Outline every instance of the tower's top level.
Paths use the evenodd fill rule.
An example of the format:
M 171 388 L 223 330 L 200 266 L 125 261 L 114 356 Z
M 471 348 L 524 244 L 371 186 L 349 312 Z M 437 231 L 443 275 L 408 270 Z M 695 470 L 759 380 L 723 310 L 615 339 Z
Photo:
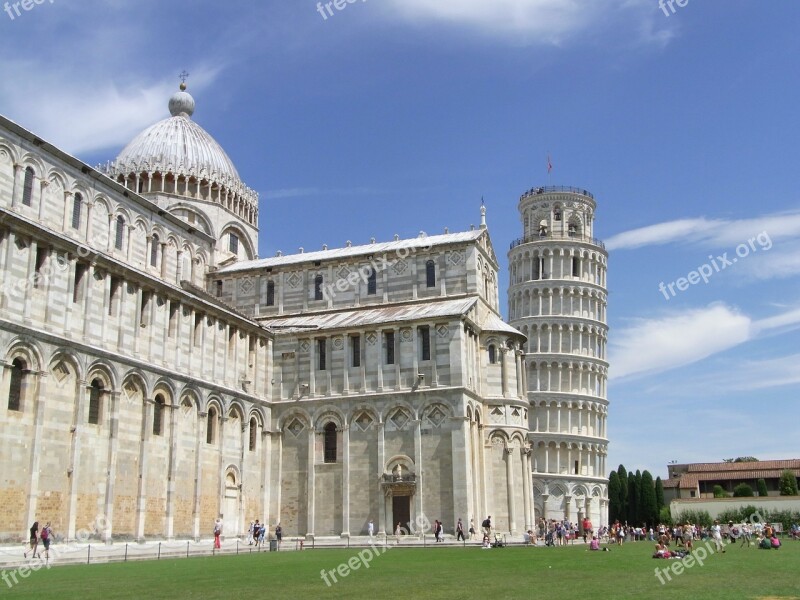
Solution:
M 555 240 L 570 240 L 587 243 L 603 247 L 603 243 L 593 237 L 593 227 L 596 202 L 593 195 L 585 189 L 565 186 L 534 187 L 521 195 L 518 208 L 524 228 L 524 236 L 511 244 L 512 249 L 522 244 Z
M 569 186 L 545 186 L 543 187 L 535 187 L 522 194 L 521 200 L 534 196 L 539 196 L 544 194 L 559 193 L 569 193 L 582 195 L 594 200 L 594 196 L 589 191 L 582 189 Z

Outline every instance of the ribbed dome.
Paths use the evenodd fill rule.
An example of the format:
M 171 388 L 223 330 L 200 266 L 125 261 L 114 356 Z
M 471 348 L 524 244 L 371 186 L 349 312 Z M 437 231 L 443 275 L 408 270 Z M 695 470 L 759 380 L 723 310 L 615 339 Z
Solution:
M 200 193 L 202 199 L 215 199 L 222 202 L 224 197 L 232 206 L 231 200 L 241 198 L 254 212 L 246 217 L 254 221 L 258 203 L 258 194 L 243 184 L 234 165 L 225 152 L 212 136 L 191 119 L 195 106 L 195 101 L 182 84 L 181 90 L 170 97 L 169 108 L 172 116 L 156 123 L 138 134 L 104 170 L 110 177 L 123 181 L 134 175 L 147 179 L 158 173 L 181 181 L 194 179 L 198 182 L 206 182 L 209 190 L 219 190 L 202 197 L 203 191 L 198 192 L 198 186 L 182 183 L 171 188 L 166 192 L 184 196 L 195 197 Z
M 183 113 L 152 125 L 139 134 L 124 148 L 115 161 L 119 169 L 134 172 L 146 165 L 151 169 L 155 167 L 178 174 L 203 176 L 215 179 L 221 179 L 220 183 L 230 183 L 226 180 L 239 180 L 238 172 L 230 159 L 221 147 L 205 130 Z

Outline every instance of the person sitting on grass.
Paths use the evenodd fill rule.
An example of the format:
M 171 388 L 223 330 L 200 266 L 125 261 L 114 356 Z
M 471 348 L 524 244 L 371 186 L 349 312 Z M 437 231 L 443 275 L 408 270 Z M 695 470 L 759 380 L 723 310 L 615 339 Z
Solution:
M 671 554 L 668 548 L 663 542 L 659 541 L 659 542 L 655 547 L 655 552 L 652 558 L 662 558 L 666 559 L 670 558 Z
M 599 539 L 598 541 L 597 536 L 593 535 L 591 540 L 589 544 L 589 550 L 594 551 L 596 551 L 600 550 Z
M 483 537 L 482 549 L 490 549 L 491 545 L 489 540 L 489 536 L 485 533 Z
M 764 536 L 759 538 L 758 544 L 758 548 L 761 549 L 771 549 L 771 545 L 770 538 L 766 536 Z
M 772 549 L 779 549 L 781 545 L 781 543 L 777 536 L 777 534 L 773 532 L 773 534 L 771 538 L 770 539 L 770 544 Z

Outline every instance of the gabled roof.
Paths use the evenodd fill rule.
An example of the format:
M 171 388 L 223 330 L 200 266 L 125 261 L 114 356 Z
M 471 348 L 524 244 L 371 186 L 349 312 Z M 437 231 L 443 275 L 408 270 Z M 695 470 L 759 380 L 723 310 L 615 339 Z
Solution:
M 472 242 L 480 238 L 487 230 L 482 228 L 471 231 L 430 236 L 422 235 L 415 238 L 325 250 L 309 252 L 237 262 L 229 266 L 219 269 L 217 273 L 222 274 L 243 271 L 285 266 L 303 263 L 347 258 L 359 256 L 380 255 L 395 253 L 402 254 L 407 251 L 409 255 L 414 251 L 421 250 L 426 251 L 432 247 L 459 243 Z

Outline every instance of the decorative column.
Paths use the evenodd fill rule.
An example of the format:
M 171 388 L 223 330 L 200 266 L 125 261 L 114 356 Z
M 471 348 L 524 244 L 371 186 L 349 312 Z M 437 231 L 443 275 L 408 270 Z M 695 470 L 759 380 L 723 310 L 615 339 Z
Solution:
M 106 544 L 112 544 L 114 505 L 114 499 L 116 476 L 117 459 L 119 442 L 119 433 L 120 391 L 114 391 L 109 394 L 110 398 L 109 415 L 110 413 L 109 426 L 109 436 L 107 456 L 107 474 L 105 496 L 105 506 L 104 513 L 106 528 L 104 532 L 104 539 Z
M 25 523 L 33 523 L 36 519 L 39 490 L 40 466 L 40 460 L 42 453 L 42 442 L 45 410 L 47 394 L 47 374 L 44 370 L 30 374 L 36 377 L 36 384 L 27 396 L 33 398 L 34 410 L 34 419 L 33 436 L 30 446 L 30 477 L 26 517 Z M 8 398 L 7 390 L 3 397 Z
M 179 451 L 178 440 L 178 417 L 180 406 L 176 399 L 172 398 L 171 404 L 163 406 L 164 410 L 169 410 L 169 419 L 170 435 L 168 464 L 167 487 L 166 514 L 165 534 L 168 540 L 174 540 L 175 499 L 176 493 L 176 479 L 177 463 Z
M 78 395 L 73 416 L 71 447 L 71 456 L 67 474 L 69 481 L 69 497 L 67 511 L 67 540 L 74 540 L 76 535 L 77 507 L 78 488 L 79 478 L 77 468 L 80 464 L 82 435 L 84 426 L 86 398 L 88 382 L 84 380 L 78 380 Z
M 509 518 L 509 530 L 512 535 L 516 535 L 517 531 L 516 522 L 516 510 L 514 494 L 515 490 L 513 468 L 513 462 L 514 448 L 510 447 L 506 447 L 505 449 L 507 484 L 507 491 Z
M 412 520 L 417 523 L 423 523 L 421 519 L 424 515 L 423 494 L 424 484 L 422 456 L 421 431 L 421 421 L 417 419 L 411 422 L 414 424 L 415 469 L 417 486 L 416 487 L 415 501 L 416 514 L 412 516 Z
M 307 485 L 307 530 L 306 538 L 313 540 L 315 536 L 314 532 L 315 524 L 315 444 L 316 432 L 311 422 L 309 425 L 308 448 L 308 462 Z
M 342 514 L 343 529 L 341 537 L 346 538 L 350 538 L 350 456 L 349 447 L 350 443 L 349 426 L 346 422 L 342 429 L 342 449 L 343 477 L 342 492 L 343 496 L 342 503 L 343 516 Z
M 380 489 L 382 479 L 385 469 L 385 425 L 382 421 L 376 424 L 377 433 L 378 459 L 378 484 Z M 378 535 L 387 533 L 386 522 L 387 515 L 386 506 L 386 500 L 382 488 L 379 498 L 379 512 Z M 391 525 L 389 531 L 393 531 Z
M 203 447 L 202 445 L 207 436 L 208 416 L 208 412 L 200 412 L 198 409 L 197 434 L 195 448 L 195 463 L 193 521 L 193 536 L 196 542 L 200 537 L 201 500 L 202 478 L 202 463 L 201 452 Z
M 524 520 L 525 532 L 532 529 L 533 520 L 531 516 L 532 510 L 532 485 L 531 478 L 530 459 L 532 451 L 530 447 L 527 446 L 520 449 L 521 453 L 522 474 L 523 496 Z

